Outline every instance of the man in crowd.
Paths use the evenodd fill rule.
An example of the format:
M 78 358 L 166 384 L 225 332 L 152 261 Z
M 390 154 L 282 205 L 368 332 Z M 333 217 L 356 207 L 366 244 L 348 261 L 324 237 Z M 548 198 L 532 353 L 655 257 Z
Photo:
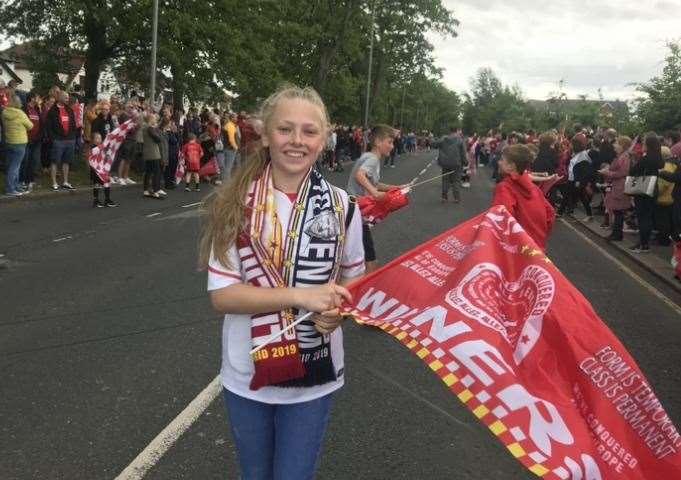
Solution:
M 464 163 L 466 156 L 464 141 L 461 129 L 452 127 L 450 134 L 434 142 L 434 147 L 439 149 L 438 159 L 438 163 L 442 169 L 442 203 L 448 202 L 448 194 L 451 187 L 454 204 L 460 202 L 460 193 L 459 189 L 461 181 L 461 176 Z
M 69 169 L 74 160 L 75 154 L 76 122 L 74 113 L 72 109 L 69 105 L 69 95 L 65 92 L 59 91 L 57 95 L 57 101 L 48 111 L 46 123 L 46 133 L 52 144 L 50 153 L 51 167 L 51 174 L 53 186 L 53 190 L 58 190 L 60 187 L 57 181 L 57 170 L 59 164 L 62 168 L 63 180 L 61 188 L 68 190 L 75 190 L 68 181 L 69 175 Z
M 228 120 L 223 127 L 225 132 L 227 141 L 225 145 L 225 167 L 228 172 L 231 172 L 235 162 L 240 146 L 240 136 L 239 127 L 237 124 L 237 115 L 234 113 L 229 113 Z

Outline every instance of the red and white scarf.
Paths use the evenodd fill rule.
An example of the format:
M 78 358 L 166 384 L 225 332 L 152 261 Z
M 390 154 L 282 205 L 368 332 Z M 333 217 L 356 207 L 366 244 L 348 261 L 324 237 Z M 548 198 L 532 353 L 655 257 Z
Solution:
M 245 212 L 246 224 L 236 242 L 246 282 L 259 287 L 279 288 L 323 285 L 338 278 L 346 230 L 345 209 L 337 189 L 324 180 L 318 172 L 311 169 L 299 188 L 288 224 L 284 226 L 278 218 L 270 163 L 250 187 Z M 312 320 L 303 322 L 254 355 L 255 373 L 249 388 L 256 390 L 267 385 L 298 387 L 318 385 L 336 380 L 336 373 L 332 361 L 330 335 L 323 335 L 316 331 Z M 294 309 L 287 309 L 282 311 L 253 315 L 251 333 L 253 347 L 259 346 L 272 333 L 283 330 L 305 312 Z

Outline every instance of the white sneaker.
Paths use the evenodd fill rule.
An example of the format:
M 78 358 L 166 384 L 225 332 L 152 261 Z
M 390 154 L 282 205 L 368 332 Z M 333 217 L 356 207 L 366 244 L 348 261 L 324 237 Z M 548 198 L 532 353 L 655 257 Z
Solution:
M 66 182 L 65 181 L 62 185 L 62 189 L 63 188 L 67 190 L 75 190 L 75 189 L 70 183 Z
M 125 178 L 127 179 L 123 179 L 123 182 L 128 185 L 133 185 L 137 184 L 137 182 L 129 178 Z
M 220 180 L 215 180 L 214 184 L 217 185 L 221 185 L 222 183 L 222 181 Z
M 35 186 L 35 183 L 34 182 L 30 182 L 28 185 L 28 191 L 31 192 L 32 192 Z
M 158 195 L 166 196 L 167 194 L 164 190 L 160 189 L 162 190 L 158 190 L 156 193 L 160 194 Z
M 122 182 L 120 178 L 116 176 L 112 176 L 111 179 L 111 183 L 116 184 L 121 183 L 122 185 Z
M 8 192 L 5 194 L 6 196 L 15 197 L 19 197 L 23 195 L 24 195 L 24 193 L 19 191 L 14 191 L 16 192 Z
M 52 187 L 53 190 L 55 191 L 59 190 L 59 185 L 55 183 L 54 183 Z

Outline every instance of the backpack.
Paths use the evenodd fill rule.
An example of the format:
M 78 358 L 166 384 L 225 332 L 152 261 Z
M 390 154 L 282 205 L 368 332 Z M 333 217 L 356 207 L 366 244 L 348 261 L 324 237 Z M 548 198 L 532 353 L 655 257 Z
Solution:
M 657 205 L 664 206 L 669 206 L 673 204 L 673 199 L 672 194 L 675 184 L 673 183 L 658 177 L 657 184 L 658 193 L 657 200 Z M 664 166 L 663 170 L 672 173 L 674 173 L 678 167 L 675 163 L 667 161 Z

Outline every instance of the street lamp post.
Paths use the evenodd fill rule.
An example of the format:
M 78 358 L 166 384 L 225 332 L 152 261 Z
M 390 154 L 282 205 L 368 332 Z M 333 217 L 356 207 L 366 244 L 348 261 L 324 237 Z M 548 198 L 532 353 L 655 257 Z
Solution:
M 157 57 L 157 42 L 158 20 L 158 0 L 153 0 L 153 10 L 152 33 L 152 42 L 151 65 L 150 101 L 150 104 L 153 105 L 155 100 Z
M 371 89 L 372 69 L 373 56 L 374 34 L 375 23 L 374 19 L 375 11 L 375 1 L 373 1 L 371 9 L 371 32 L 369 54 L 367 82 L 366 97 L 364 119 L 364 125 L 367 129 L 369 125 L 369 116 L 370 94 Z

